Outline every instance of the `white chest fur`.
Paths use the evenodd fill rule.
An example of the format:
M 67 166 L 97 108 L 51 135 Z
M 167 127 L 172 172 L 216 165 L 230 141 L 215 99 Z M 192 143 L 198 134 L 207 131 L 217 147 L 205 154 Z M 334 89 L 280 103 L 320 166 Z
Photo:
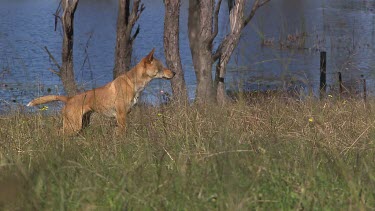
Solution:
M 140 93 L 142 90 L 141 90 L 137 92 L 136 92 L 134 97 L 131 102 L 131 107 L 130 105 L 131 108 L 137 103 L 139 99 Z

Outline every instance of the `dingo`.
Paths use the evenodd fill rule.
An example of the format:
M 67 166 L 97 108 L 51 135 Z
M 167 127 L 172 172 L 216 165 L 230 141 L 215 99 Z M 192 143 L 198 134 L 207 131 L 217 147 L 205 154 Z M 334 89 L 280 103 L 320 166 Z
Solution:
M 107 116 L 113 116 L 117 118 L 118 130 L 125 131 L 126 123 L 126 116 L 132 106 L 137 103 L 140 93 L 151 80 L 155 78 L 161 78 L 170 79 L 174 77 L 175 73 L 164 67 L 162 63 L 153 56 L 154 52 L 154 49 L 134 67 L 129 71 L 121 75 L 104 86 L 78 94 L 74 96 L 70 97 L 55 95 L 50 95 L 37 98 L 28 103 L 27 106 L 33 106 L 54 101 L 61 101 L 65 103 L 65 105 L 62 110 L 63 122 L 63 133 L 68 135 L 80 132 L 83 128 L 89 124 L 90 116 L 92 112 L 96 112 L 104 114 Z

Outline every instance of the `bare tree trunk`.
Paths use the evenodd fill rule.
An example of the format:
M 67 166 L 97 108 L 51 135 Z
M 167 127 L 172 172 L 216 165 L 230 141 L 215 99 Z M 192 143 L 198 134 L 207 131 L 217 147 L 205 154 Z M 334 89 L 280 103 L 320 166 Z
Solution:
M 61 79 L 66 93 L 70 96 L 75 94 L 79 91 L 75 81 L 73 63 L 73 52 L 74 30 L 74 14 L 76 10 L 79 0 L 62 0 L 62 6 L 63 10 L 62 19 L 63 34 L 62 55 L 62 63 L 59 75 Z
M 224 40 L 221 44 L 221 54 L 218 62 L 216 66 L 215 86 L 217 90 L 216 91 L 217 96 L 216 97 L 219 104 L 223 105 L 227 102 L 227 98 L 224 80 L 226 72 L 226 68 L 232 54 L 239 42 L 243 26 L 242 19 L 243 21 L 243 13 L 245 4 L 245 0 L 238 0 L 235 4 L 230 7 L 230 34 L 226 36 Z
M 216 67 L 215 83 L 217 98 L 218 103 L 222 105 L 226 103 L 227 98 L 224 81 L 225 76 L 226 72 L 226 68 L 232 54 L 239 42 L 241 34 L 243 29 L 251 20 L 254 16 L 256 11 L 262 6 L 269 2 L 271 0 L 255 0 L 252 8 L 249 15 L 244 19 L 244 11 L 246 0 L 240 0 L 234 1 L 230 0 L 228 3 L 230 12 L 230 32 L 224 39 L 220 44 L 213 56 L 213 60 L 219 60 Z
M 189 40 L 190 46 L 193 62 L 195 72 L 197 80 L 196 97 L 196 102 L 201 103 L 211 103 L 215 101 L 215 97 L 214 93 L 212 77 L 212 37 L 215 33 L 214 34 L 212 30 L 213 26 L 213 12 L 215 4 L 215 0 L 189 0 L 189 11 L 188 22 Z
M 226 62 L 222 62 L 220 58 L 216 67 L 215 83 L 216 93 L 216 99 L 218 103 L 218 104 L 223 105 L 227 102 L 226 90 L 225 86 L 224 75 L 223 77 L 226 67 L 227 63 Z
M 187 97 L 186 82 L 185 84 L 184 73 L 182 67 L 179 49 L 179 23 L 180 7 L 181 3 L 180 0 L 165 0 L 164 4 L 165 4 L 164 32 L 164 50 L 166 62 L 169 69 L 173 70 L 176 74 L 174 78 L 171 81 L 173 96 L 173 98 L 179 102 L 187 102 L 188 98 Z
M 115 63 L 113 71 L 113 77 L 115 78 L 125 72 L 129 70 L 131 65 L 132 49 L 133 43 L 138 34 L 140 29 L 139 24 L 134 34 L 132 36 L 132 30 L 136 22 L 145 8 L 143 4 L 141 4 L 141 0 L 133 0 L 132 8 L 130 10 L 131 0 L 119 0 L 119 6 L 117 22 L 117 35 L 115 51 Z

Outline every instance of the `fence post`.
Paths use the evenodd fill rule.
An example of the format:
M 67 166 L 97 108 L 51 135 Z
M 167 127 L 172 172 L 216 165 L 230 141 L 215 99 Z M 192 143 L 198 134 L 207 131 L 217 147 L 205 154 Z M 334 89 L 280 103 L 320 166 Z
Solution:
M 324 51 L 320 52 L 320 99 L 321 99 L 325 96 L 326 92 L 326 53 L 327 52 Z
M 338 72 L 339 82 L 339 91 L 340 97 L 342 97 L 343 91 L 343 89 L 342 76 L 341 72 Z

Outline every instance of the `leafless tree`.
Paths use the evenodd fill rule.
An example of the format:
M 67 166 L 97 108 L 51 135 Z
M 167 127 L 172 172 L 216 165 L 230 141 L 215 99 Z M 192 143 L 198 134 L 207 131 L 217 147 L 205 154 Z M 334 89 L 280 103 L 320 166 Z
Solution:
M 213 9 L 215 5 L 215 0 L 189 0 L 188 30 L 189 41 L 192 57 L 194 69 L 197 78 L 196 99 L 197 102 L 214 102 L 214 92 L 213 88 L 212 75 L 211 71 L 213 62 L 212 57 L 212 44 L 213 40 L 216 36 L 214 31 L 212 30 L 213 26 Z M 217 3 L 220 4 L 221 0 Z
M 115 51 L 115 63 L 113 71 L 113 77 L 115 78 L 130 69 L 132 53 L 132 49 L 133 43 L 139 33 L 140 27 L 139 25 L 134 33 L 132 34 L 133 27 L 139 18 L 141 14 L 145 8 L 143 3 L 141 3 L 141 0 L 119 0 L 119 5 L 117 21 L 117 35 Z
M 225 103 L 226 99 L 224 80 L 226 71 L 226 67 L 232 54 L 238 43 L 243 29 L 252 19 L 258 9 L 271 0 L 254 0 L 252 6 L 250 13 L 246 16 L 244 14 L 246 0 L 228 0 L 230 19 L 230 31 L 220 43 L 217 49 L 213 52 L 213 42 L 217 35 L 219 26 L 218 22 L 218 18 L 222 0 L 208 0 L 189 0 L 189 14 L 188 21 L 189 39 L 193 62 L 197 80 L 196 101 L 206 103 L 214 102 L 216 101 L 221 104 Z M 217 61 L 215 81 L 212 81 L 212 65 Z
M 164 3 L 165 7 L 164 26 L 164 49 L 165 57 L 168 68 L 172 70 L 176 73 L 175 77 L 171 81 L 172 86 L 173 98 L 178 100 L 180 102 L 186 102 L 187 98 L 187 93 L 186 86 L 184 78 L 184 73 L 182 67 L 179 49 L 179 21 L 181 1 L 179 0 L 165 0 Z
M 74 29 L 74 16 L 79 0 L 63 0 L 62 3 L 63 10 L 62 19 L 62 24 L 64 33 L 63 34 L 62 61 L 61 78 L 65 88 L 68 95 L 72 95 L 76 94 L 78 90 L 74 75 L 73 56 Z
M 75 81 L 73 61 L 73 54 L 74 32 L 74 16 L 79 0 L 61 0 L 57 10 L 55 14 L 55 31 L 56 29 L 57 23 L 59 19 L 61 20 L 63 32 L 62 55 L 62 60 L 61 67 L 49 51 L 46 46 L 45 49 L 55 64 L 58 69 L 58 71 L 50 69 L 51 71 L 58 75 L 61 78 L 65 92 L 70 96 L 76 94 L 78 91 L 78 87 Z M 62 14 L 60 17 L 61 10 L 62 8 Z

